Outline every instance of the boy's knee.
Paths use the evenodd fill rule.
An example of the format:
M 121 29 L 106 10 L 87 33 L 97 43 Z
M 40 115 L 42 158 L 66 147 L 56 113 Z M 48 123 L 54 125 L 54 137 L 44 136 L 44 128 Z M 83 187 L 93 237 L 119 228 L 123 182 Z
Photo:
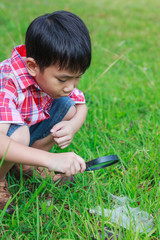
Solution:
M 64 120 L 69 120 L 73 118 L 76 113 L 76 106 L 74 105 L 72 105 L 68 111 L 65 117 L 64 116 Z
M 18 128 L 10 137 L 11 138 L 16 141 L 24 145 L 28 146 L 30 142 L 30 134 L 28 126 L 24 125 L 24 126 Z

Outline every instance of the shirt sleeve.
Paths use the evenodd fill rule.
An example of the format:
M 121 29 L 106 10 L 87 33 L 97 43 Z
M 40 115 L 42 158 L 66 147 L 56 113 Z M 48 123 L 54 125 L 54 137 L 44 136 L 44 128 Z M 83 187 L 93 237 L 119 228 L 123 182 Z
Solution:
M 16 108 L 16 103 L 14 97 L 13 99 L 13 94 L 11 94 L 4 92 L 0 92 L 0 123 L 15 123 L 20 125 L 25 123 L 24 122 L 23 118 L 20 113 Z
M 83 92 L 82 93 L 79 89 L 75 88 L 74 89 L 70 94 L 69 97 L 77 104 L 84 104 L 85 102 L 85 98 Z

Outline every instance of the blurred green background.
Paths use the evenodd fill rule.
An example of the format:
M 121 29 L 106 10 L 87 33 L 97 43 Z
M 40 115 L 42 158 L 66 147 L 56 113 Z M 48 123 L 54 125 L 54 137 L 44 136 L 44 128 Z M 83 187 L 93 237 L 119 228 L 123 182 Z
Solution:
M 140 0 L 131 1 L 121 0 L 86 0 L 51 1 L 43 0 L 36 1 L 1 0 L 0 5 L 0 61 L 10 57 L 14 46 L 24 43 L 25 32 L 31 21 L 40 15 L 58 10 L 67 10 L 73 12 L 81 17 L 89 29 L 92 41 L 92 65 L 82 78 L 79 87 L 85 94 L 88 111 L 88 115 L 85 123 L 81 130 L 75 135 L 73 142 L 67 149 L 61 150 L 56 147 L 52 148 L 53 152 L 73 151 L 80 155 L 87 161 L 100 156 L 112 154 L 117 154 L 121 162 L 111 167 L 91 173 L 77 174 L 74 189 L 55 188 L 49 181 L 35 193 L 30 195 L 26 183 L 20 184 L 9 178 L 10 189 L 14 195 L 21 185 L 21 191 L 16 198 L 16 213 L 10 218 L 1 213 L 2 239 L 92 239 L 91 234 L 98 240 L 100 230 L 104 233 L 104 226 L 109 226 L 114 233 L 114 240 L 120 231 L 119 239 L 160 239 L 160 186 L 159 181 L 160 177 L 159 164 L 160 143 L 159 139 L 160 129 L 160 100 L 159 96 L 160 88 L 160 13 L 160 0 Z M 132 227 L 127 231 L 122 231 L 118 224 L 112 224 L 110 218 L 89 215 L 87 209 L 100 205 L 106 208 L 112 208 L 112 201 L 108 197 L 110 193 L 119 196 L 126 196 L 134 202 L 133 206 L 154 215 L 155 226 L 151 232 L 142 234 L 134 232 Z M 45 198 L 46 192 L 52 196 L 50 208 Z

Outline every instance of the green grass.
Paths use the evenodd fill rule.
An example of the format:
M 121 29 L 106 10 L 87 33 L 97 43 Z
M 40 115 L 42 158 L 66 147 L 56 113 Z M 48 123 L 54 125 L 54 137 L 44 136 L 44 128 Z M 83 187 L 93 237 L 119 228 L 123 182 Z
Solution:
M 42 182 L 33 194 L 29 192 L 29 187 L 32 182 L 23 182 L 19 183 L 8 177 L 10 190 L 15 196 L 14 201 L 16 205 L 14 214 L 9 216 L 3 212 L 0 213 L 1 239 L 91 239 L 91 235 L 98 239 L 98 230 L 102 230 L 102 234 L 104 239 L 104 225 L 110 228 L 119 235 L 119 239 L 126 240 L 151 239 L 160 239 L 160 177 L 159 164 L 160 142 L 159 138 L 160 130 L 160 100 L 159 96 L 160 88 L 160 32 L 159 17 L 160 1 L 142 0 L 128 1 L 124 0 L 106 1 L 85 0 L 52 1 L 46 0 L 6 1 L 2 0 L 0 4 L 0 61 L 10 57 L 13 47 L 24 42 L 25 31 L 30 22 L 36 17 L 47 12 L 64 9 L 72 11 L 81 17 L 88 26 L 92 38 L 93 56 L 91 67 L 82 78 L 79 87 L 85 94 L 89 111 L 85 124 L 75 136 L 73 143 L 64 151 L 74 151 L 87 161 L 100 156 L 116 154 L 120 157 L 120 163 L 96 172 L 80 174 L 76 175 L 76 182 L 72 188 L 57 187 L 48 179 Z M 88 211 L 89 208 L 94 208 L 99 205 L 105 208 L 113 208 L 113 203 L 110 197 L 110 193 L 119 196 L 125 196 L 132 200 L 131 207 L 137 207 L 153 215 L 156 225 L 150 234 L 145 234 L 136 233 L 132 227 L 128 230 L 122 229 L 116 224 L 111 222 L 110 218 L 91 215 Z M 52 151 L 64 152 L 56 147 Z M 40 182 L 34 178 L 33 182 Z

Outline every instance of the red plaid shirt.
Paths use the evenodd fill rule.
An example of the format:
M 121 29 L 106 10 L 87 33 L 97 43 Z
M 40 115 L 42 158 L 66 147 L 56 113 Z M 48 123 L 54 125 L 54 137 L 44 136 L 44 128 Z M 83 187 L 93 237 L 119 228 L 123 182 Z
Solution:
M 15 47 L 12 53 L 11 58 L 4 61 L 0 63 L 0 123 L 9 123 L 22 124 L 26 123 L 30 126 L 50 117 L 48 112 L 51 106 L 51 104 L 54 99 L 41 90 L 41 89 L 37 84 L 35 80 L 29 74 L 26 67 L 22 57 L 26 57 L 26 52 L 24 44 L 19 46 Z M 74 88 L 69 97 L 77 103 L 85 103 L 84 94 L 79 90 Z

